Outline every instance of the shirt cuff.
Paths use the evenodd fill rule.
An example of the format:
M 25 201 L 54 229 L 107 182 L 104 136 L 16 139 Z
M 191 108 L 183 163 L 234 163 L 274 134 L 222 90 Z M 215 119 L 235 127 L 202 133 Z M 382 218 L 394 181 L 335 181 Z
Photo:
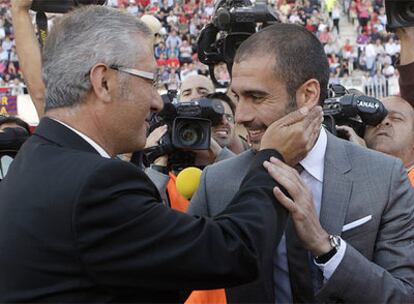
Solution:
M 332 275 L 335 271 L 342 260 L 345 254 L 346 248 L 347 245 L 345 241 L 341 239 L 340 247 L 336 253 L 329 261 L 324 264 L 320 264 L 318 263 L 314 260 L 315 265 L 317 265 L 323 273 L 324 278 L 325 280 L 329 280 Z

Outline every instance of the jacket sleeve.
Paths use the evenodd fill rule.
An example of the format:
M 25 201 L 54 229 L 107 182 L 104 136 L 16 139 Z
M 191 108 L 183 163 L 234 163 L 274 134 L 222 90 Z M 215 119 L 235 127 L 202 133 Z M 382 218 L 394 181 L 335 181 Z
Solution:
M 232 286 L 252 281 L 257 277 L 263 252 L 276 236 L 281 237 L 287 216 L 287 211 L 275 201 L 272 190 L 276 183 L 267 173 L 263 166 L 263 161 L 273 156 L 281 158 L 276 151 L 266 150 L 258 153 L 242 183 L 240 190 L 225 211 L 213 219 L 202 217 L 198 218 L 167 208 L 161 204 L 158 192 L 145 174 L 131 165 L 120 161 L 108 160 L 102 162 L 84 183 L 73 211 L 73 232 L 80 259 L 89 275 L 97 282 L 106 286 L 139 286 L 143 288 L 152 288 L 156 285 L 168 290 L 175 289 L 206 289 Z
M 191 199 L 191 201 L 189 207 L 187 211 L 188 214 L 193 215 L 204 216 L 211 217 L 211 215 L 208 208 L 207 191 L 206 186 L 206 178 L 208 173 L 209 167 L 207 166 L 203 171 L 203 172 L 200 179 L 200 183 L 197 190 Z
M 372 260 L 369 260 L 348 243 L 344 257 L 330 279 L 324 285 L 317 296 L 322 301 L 332 301 L 369 303 L 414 303 L 414 193 L 409 182 L 405 171 L 400 161 L 395 160 L 391 177 L 388 202 L 383 212 L 375 244 Z

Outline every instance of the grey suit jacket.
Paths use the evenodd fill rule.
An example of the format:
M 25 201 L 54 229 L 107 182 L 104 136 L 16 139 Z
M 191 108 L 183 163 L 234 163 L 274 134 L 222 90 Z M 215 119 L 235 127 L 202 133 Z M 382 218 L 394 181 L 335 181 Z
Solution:
M 316 301 L 324 302 L 414 303 L 414 194 L 400 160 L 353 144 L 328 134 L 320 221 L 327 233 L 339 235 L 347 242 L 347 248 L 343 259 L 330 279 L 326 281 L 316 295 Z M 236 192 L 254 154 L 249 150 L 236 157 L 205 168 L 198 191 L 192 200 L 188 212 L 194 215 L 214 216 L 221 212 Z M 273 253 L 269 253 L 264 262 L 262 275 L 257 282 L 235 288 L 229 289 L 227 293 L 229 302 L 265 302 L 274 303 L 273 284 Z M 342 232 L 344 226 L 357 220 L 371 216 L 370 220 L 352 229 Z

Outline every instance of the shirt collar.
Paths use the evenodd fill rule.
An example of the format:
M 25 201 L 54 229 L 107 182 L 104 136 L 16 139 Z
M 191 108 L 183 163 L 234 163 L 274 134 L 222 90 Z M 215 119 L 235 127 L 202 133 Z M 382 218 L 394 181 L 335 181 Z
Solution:
M 98 144 L 93 140 L 81 132 L 66 124 L 59 120 L 52 118 L 52 119 L 68 128 L 77 134 L 81 137 L 87 142 L 103 157 L 107 158 L 111 158 L 109 154 Z
M 324 160 L 327 144 L 327 135 L 325 129 L 322 127 L 318 138 L 314 146 L 304 159 L 300 163 L 307 172 L 316 179 L 321 182 L 323 182 L 324 164 Z

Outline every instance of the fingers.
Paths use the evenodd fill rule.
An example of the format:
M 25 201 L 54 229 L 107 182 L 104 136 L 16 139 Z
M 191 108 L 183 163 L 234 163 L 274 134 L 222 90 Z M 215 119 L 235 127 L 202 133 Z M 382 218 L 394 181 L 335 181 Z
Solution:
M 306 107 L 302 107 L 286 115 L 277 121 L 281 125 L 290 125 L 298 122 L 301 121 L 308 115 L 309 111 L 308 107 L 304 106 Z
M 163 125 L 163 126 L 158 127 L 151 132 L 151 134 L 147 137 L 152 139 L 156 141 L 157 141 L 166 133 L 168 128 L 167 125 Z
M 313 126 L 314 126 L 318 124 L 320 125 L 322 123 L 323 119 L 323 114 L 322 107 L 318 106 L 316 106 L 312 108 L 309 113 L 304 120 L 304 125 L 305 131 L 308 127 Z
M 344 133 L 348 134 L 349 137 L 354 131 L 353 129 L 348 126 L 344 125 L 340 125 L 342 126 L 336 126 L 336 130 L 340 132 L 344 132 Z
M 168 126 L 167 125 L 163 125 L 163 126 L 158 127 L 151 132 L 147 138 L 146 146 L 145 147 L 147 148 L 155 146 L 159 143 L 158 142 L 167 131 L 168 130 Z
M 306 146 L 307 151 L 309 151 L 314 145 L 320 133 L 321 125 L 323 120 L 323 116 L 319 115 L 317 116 L 311 120 L 310 124 L 304 129 L 305 136 L 309 138 L 309 139 Z
M 278 201 L 280 203 L 291 213 L 295 212 L 296 208 L 296 207 L 295 203 L 282 192 L 279 187 L 274 187 L 273 192 L 275 197 Z
M 273 179 L 280 184 L 283 188 L 285 188 L 290 195 L 294 200 L 304 190 L 304 186 L 302 181 L 295 169 L 288 166 L 275 158 L 271 158 L 271 162 L 264 162 L 265 167 Z

